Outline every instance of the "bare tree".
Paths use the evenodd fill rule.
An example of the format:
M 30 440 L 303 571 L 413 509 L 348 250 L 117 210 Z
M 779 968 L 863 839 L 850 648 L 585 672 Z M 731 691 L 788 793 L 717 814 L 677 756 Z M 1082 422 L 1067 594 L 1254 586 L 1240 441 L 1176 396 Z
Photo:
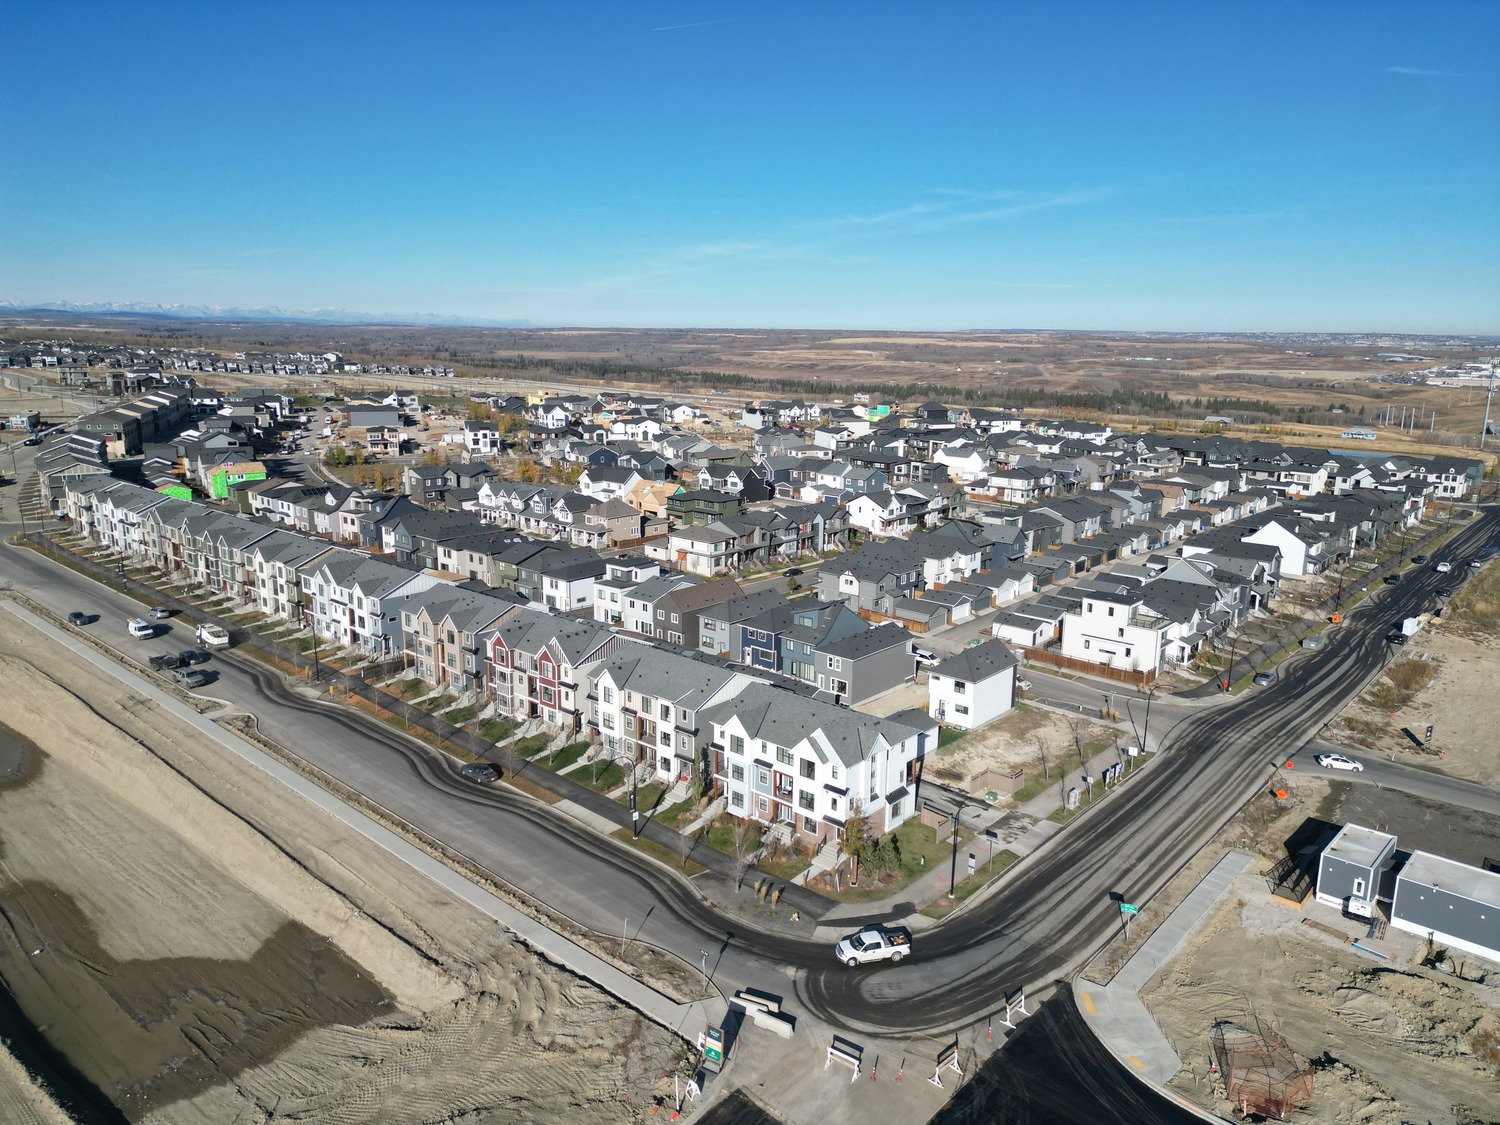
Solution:
M 744 879 L 752 867 L 760 851 L 760 845 L 764 830 L 762 825 L 747 818 L 735 820 L 732 840 L 735 851 L 737 879 L 736 884 L 738 890 L 742 886 Z
M 852 880 L 857 879 L 859 858 L 866 846 L 868 839 L 868 827 L 861 802 L 857 799 L 850 801 L 840 848 L 841 852 L 851 860 Z
M 1050 781 L 1049 768 L 1050 747 L 1044 734 L 1038 731 L 1033 736 L 1040 759 L 1044 782 Z
M 1084 768 L 1086 764 L 1086 755 L 1085 746 L 1089 729 L 1088 723 L 1080 717 L 1068 720 L 1069 735 L 1074 748 L 1078 756 L 1080 768 Z

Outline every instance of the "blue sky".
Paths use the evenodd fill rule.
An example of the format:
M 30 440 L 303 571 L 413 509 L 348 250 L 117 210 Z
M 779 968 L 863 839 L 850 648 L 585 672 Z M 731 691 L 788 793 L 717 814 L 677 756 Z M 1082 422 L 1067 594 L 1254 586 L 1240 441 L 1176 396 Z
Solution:
M 10 166 L 0 180 L 0 298 L 329 308 L 529 320 L 541 325 L 1500 332 L 1500 3 L 1183 3 L 783 3 L 63 3 L 29 0 L 0 14 L 8 71 L 0 102 Z

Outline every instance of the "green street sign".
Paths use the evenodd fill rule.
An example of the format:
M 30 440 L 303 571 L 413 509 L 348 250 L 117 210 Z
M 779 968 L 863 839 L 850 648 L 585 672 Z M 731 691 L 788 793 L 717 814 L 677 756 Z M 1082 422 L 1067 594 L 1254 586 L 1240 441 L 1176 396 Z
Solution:
M 1134 915 L 1139 913 L 1139 907 L 1135 905 L 1127 903 L 1121 903 L 1120 907 L 1122 914 Z

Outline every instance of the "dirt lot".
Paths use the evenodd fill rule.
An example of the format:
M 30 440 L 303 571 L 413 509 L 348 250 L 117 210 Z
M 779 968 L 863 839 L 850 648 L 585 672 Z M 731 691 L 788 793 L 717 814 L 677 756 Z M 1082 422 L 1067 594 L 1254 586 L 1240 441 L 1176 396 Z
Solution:
M 1023 782 L 1042 776 L 1044 759 L 1052 777 L 1079 768 L 1079 747 L 1086 759 L 1119 742 L 1130 742 L 1129 736 L 1088 717 L 1072 717 L 1039 707 L 1022 705 L 997 721 L 937 752 L 935 767 L 939 778 L 962 787 L 970 785 L 977 796 L 994 784 L 984 780 L 985 770 L 1006 774 L 1023 771 Z
M 661 1070 L 674 1066 L 678 1042 L 587 984 L 537 959 L 494 924 L 391 861 L 352 831 L 307 808 L 170 717 L 0 612 L 0 670 L 17 705 L 5 712 L 14 733 L 0 759 L 0 978 L 25 1015 L 7 1026 L 16 1057 L 0 1054 L 0 1120 L 50 1122 L 101 1094 L 134 1120 L 154 1122 L 619 1121 L 645 1116 Z M 39 1040 L 71 1062 L 80 1080 L 59 1084 L 57 1104 L 42 1094 L 17 1064 Z
M 1493 786 L 1500 784 L 1500 741 L 1494 734 L 1500 727 L 1500 694 L 1494 690 L 1496 671 L 1500 664 L 1500 636 L 1448 625 L 1441 619 L 1424 627 L 1381 677 L 1349 706 L 1328 732 L 1332 740 L 1347 746 L 1356 754 L 1375 752 L 1456 777 Z M 1404 674 L 1402 665 L 1431 664 L 1430 680 L 1408 695 L 1393 682 L 1411 674 L 1413 684 L 1421 684 L 1427 677 L 1418 667 Z M 1427 725 L 1434 725 L 1433 754 L 1426 753 L 1423 745 Z
M 1142 997 L 1183 1058 L 1184 1067 L 1171 1084 L 1176 1091 L 1226 1116 L 1233 1112 L 1228 1103 L 1211 1095 L 1208 1067 L 1208 1032 L 1217 1019 L 1249 1025 L 1256 1016 L 1275 1029 L 1297 1053 L 1314 1061 L 1313 1101 L 1297 1120 L 1395 1125 L 1418 1120 L 1436 1125 L 1461 1125 L 1494 1120 L 1500 1112 L 1500 968 L 1468 962 L 1463 979 L 1421 965 L 1425 942 L 1392 930 L 1383 941 L 1365 943 L 1391 956 L 1381 961 L 1302 923 L 1306 917 L 1363 940 L 1365 929 L 1312 902 L 1301 912 L 1274 901 L 1254 870 L 1243 874 L 1184 952 L 1153 980 Z
M 1272 898 L 1263 876 L 1300 835 L 1311 839 L 1343 822 L 1382 823 L 1407 848 L 1424 848 L 1475 863 L 1482 854 L 1500 854 L 1500 820 L 1483 814 L 1442 807 L 1400 793 L 1318 776 L 1299 779 L 1285 802 L 1258 796 L 1151 903 L 1142 920 L 1163 919 L 1229 846 L 1254 852 L 1260 860 L 1234 884 L 1217 909 L 1141 993 L 1146 1004 L 1182 1059 L 1183 1069 L 1170 1084 L 1177 1093 L 1232 1119 L 1232 1107 L 1218 1095 L 1208 1070 L 1210 1029 L 1220 1019 L 1247 1026 L 1260 1019 L 1314 1066 L 1314 1100 L 1297 1120 L 1333 1123 L 1469 1125 L 1500 1120 L 1500 966 L 1462 955 L 1454 960 L 1458 973 L 1441 972 L 1424 964 L 1430 953 L 1424 940 L 1396 931 L 1367 940 L 1367 927 L 1309 899 L 1301 910 Z M 1085 975 L 1103 981 L 1125 960 L 1117 939 Z M 1303 920 L 1316 922 L 1387 955 L 1388 960 L 1370 957 Z M 1148 935 L 1144 929 L 1131 940 L 1133 948 Z

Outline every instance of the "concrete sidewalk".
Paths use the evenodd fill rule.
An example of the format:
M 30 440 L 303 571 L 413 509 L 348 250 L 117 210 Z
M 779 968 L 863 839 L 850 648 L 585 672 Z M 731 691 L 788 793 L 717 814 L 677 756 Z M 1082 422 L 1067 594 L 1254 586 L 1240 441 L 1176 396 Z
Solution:
M 1232 881 L 1254 862 L 1254 856 L 1233 850 L 1225 855 L 1145 942 L 1107 986 L 1100 987 L 1078 977 L 1074 982 L 1075 995 L 1087 1023 L 1106 1048 L 1136 1075 L 1156 1087 L 1162 1086 L 1182 1068 L 1180 1058 L 1137 994 L 1212 911 Z
M 161 708 L 279 782 L 312 805 L 357 831 L 395 858 L 507 928 L 531 948 L 588 980 L 669 1030 L 694 1042 L 702 1028 L 724 1012 L 724 1000 L 718 995 L 706 1001 L 683 1004 L 672 1000 L 555 932 L 468 879 L 279 761 L 120 664 L 54 627 L 8 598 L 4 609 L 127 686 L 131 693 L 149 698 Z

